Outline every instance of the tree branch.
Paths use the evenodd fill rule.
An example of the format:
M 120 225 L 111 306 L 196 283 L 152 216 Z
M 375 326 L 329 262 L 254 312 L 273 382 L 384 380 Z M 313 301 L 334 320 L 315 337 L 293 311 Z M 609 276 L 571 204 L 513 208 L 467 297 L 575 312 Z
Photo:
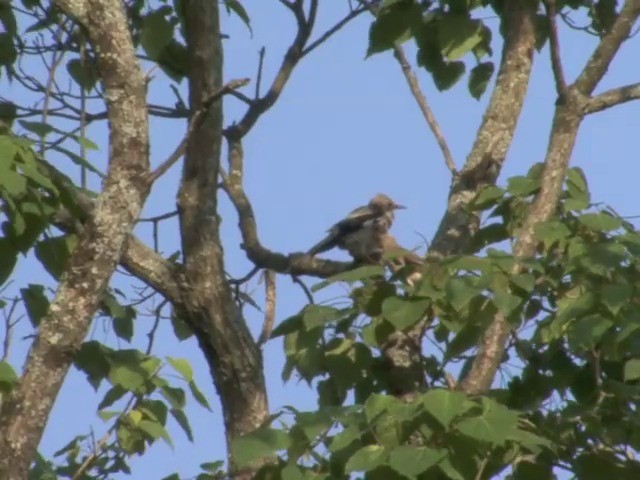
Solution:
M 249 78 L 232 80 L 223 86 L 215 91 L 204 100 L 196 112 L 192 115 L 185 135 L 179 144 L 166 160 L 159 165 L 149 176 L 149 180 L 152 184 L 172 167 L 185 153 L 189 140 L 193 133 L 201 124 L 211 105 L 225 95 L 233 92 L 237 89 L 248 84 L 250 80 Z
M 108 174 L 94 212 L 81 234 L 45 317 L 41 323 L 25 364 L 24 373 L 17 385 L 2 405 L 0 412 L 0 479 L 23 479 L 27 477 L 50 412 L 75 354 L 84 340 L 123 250 L 127 237 L 133 228 L 150 188 L 147 178 L 149 170 L 148 123 L 145 80 L 136 58 L 122 3 L 103 0 L 60 0 L 55 3 L 84 26 L 97 53 L 98 72 L 105 91 L 110 126 Z
M 610 64 L 621 45 L 628 37 L 635 22 L 640 14 L 640 0 L 626 0 L 617 18 L 609 31 L 603 37 L 589 59 L 585 67 L 578 77 L 575 83 L 576 88 L 583 94 L 588 96 L 592 94 L 595 88 L 605 74 Z
M 635 100 L 640 99 L 640 83 L 638 83 L 616 88 L 606 91 L 592 98 L 586 103 L 585 114 L 595 113 L 620 104 Z
M 259 117 L 275 104 L 297 64 L 302 57 L 304 47 L 310 36 L 315 22 L 318 4 L 318 0 L 312 0 L 308 16 L 305 15 L 301 1 L 292 2 L 285 0 L 279 1 L 292 11 L 296 18 L 298 25 L 297 33 L 283 60 L 279 70 L 268 91 L 263 97 L 254 100 L 243 117 L 238 123 L 228 127 L 224 133 L 227 138 L 240 139 L 245 136 L 255 124 Z
M 325 32 L 303 49 L 301 56 L 303 57 L 305 56 L 322 44 L 341 29 L 352 20 L 367 10 L 366 7 L 354 8 L 349 14 L 348 14 Z
M 549 27 L 550 52 L 552 68 L 556 85 L 556 91 L 561 99 L 565 96 L 567 87 L 565 79 L 561 60 L 556 18 L 557 14 L 555 0 L 545 0 L 544 3 L 546 10 Z
M 548 147 L 541 179 L 541 188 L 529 210 L 523 226 L 517 234 L 514 255 L 518 258 L 527 258 L 535 255 L 537 244 L 535 233 L 535 226 L 550 219 L 556 211 L 562 190 L 562 186 L 581 122 L 584 117 L 589 100 L 584 97 L 591 93 L 603 76 L 625 38 L 640 14 L 640 1 L 632 0 L 626 2 L 608 34 L 603 37 L 574 84 L 567 88 L 565 101 L 556 106 Z M 461 383 L 461 388 L 468 393 L 475 394 L 483 393 L 491 387 L 495 374 L 501 363 L 510 331 L 510 326 L 503 314 L 499 313 L 484 333 L 479 346 L 478 352 L 468 373 Z M 522 266 L 517 263 L 512 273 L 516 274 L 522 271 Z
M 445 163 L 451 174 L 455 176 L 457 172 L 453 158 L 448 146 L 446 140 L 421 88 L 420 88 L 418 80 L 411 68 L 408 62 L 401 46 L 394 46 L 394 55 L 400 66 L 407 82 L 410 90 L 417 103 L 443 154 Z
M 301 253 L 287 255 L 269 250 L 262 245 L 259 238 L 255 216 L 250 202 L 242 186 L 243 154 L 241 140 L 227 140 L 230 171 L 227 175 L 222 168 L 221 173 L 223 181 L 223 187 L 237 211 L 239 219 L 239 226 L 243 240 L 242 246 L 248 257 L 256 266 L 277 272 L 295 275 L 309 275 L 324 278 L 346 271 L 353 267 L 352 263 L 323 260 Z

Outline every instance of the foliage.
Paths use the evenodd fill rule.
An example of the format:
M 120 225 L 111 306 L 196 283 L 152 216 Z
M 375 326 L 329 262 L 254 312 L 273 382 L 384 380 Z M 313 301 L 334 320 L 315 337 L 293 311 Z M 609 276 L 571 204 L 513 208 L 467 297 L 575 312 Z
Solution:
M 509 178 L 504 188 L 488 187 L 476 197 L 473 208 L 481 212 L 486 220 L 476 239 L 475 253 L 428 263 L 421 283 L 413 290 L 380 278 L 363 278 L 361 284 L 350 292 L 350 306 L 310 305 L 280 324 L 272 335 L 284 337 L 287 362 L 283 375 L 288 380 L 294 373 L 316 388 L 320 408 L 312 412 L 300 412 L 289 406 L 279 413 L 288 420 L 281 429 L 267 426 L 237 442 L 236 447 L 244 460 L 280 452 L 279 468 L 283 479 L 295 471 L 298 478 L 341 478 L 352 472 L 365 472 L 365 478 L 440 478 L 461 479 L 490 478 L 506 470 L 513 479 L 553 478 L 556 466 L 576 473 L 581 478 L 600 478 L 614 470 L 619 478 L 637 478 L 640 463 L 625 454 L 640 447 L 634 426 L 638 421 L 640 362 L 640 320 L 635 307 L 640 287 L 640 232 L 610 209 L 592 209 L 585 177 L 578 167 L 568 171 L 562 202 L 554 219 L 538 228 L 540 243 L 536 257 L 522 262 L 525 271 L 512 275 L 515 260 L 507 242 L 520 227 L 539 184 L 541 167 L 538 163 L 526 175 Z M 441 353 L 422 358 L 429 374 L 430 389 L 405 402 L 387 393 L 388 375 L 379 348 L 395 331 L 409 329 L 426 315 L 431 319 L 428 336 Z M 445 374 L 450 369 L 466 371 L 483 328 L 500 311 L 516 330 L 503 364 L 510 381 L 482 397 L 471 397 L 448 386 Z
M 476 196 L 472 208 L 485 219 L 469 254 L 429 262 L 415 289 L 384 277 L 380 267 L 362 267 L 316 284 L 314 292 L 338 281 L 352 285 L 347 305 L 309 305 L 277 326 L 271 338 L 283 338 L 286 358 L 282 380 L 302 379 L 318 393 L 318 410 L 302 412 L 289 405 L 272 415 L 270 424 L 237 440 L 232 450 L 239 465 L 277 454 L 278 460 L 262 468 L 262 478 L 346 478 L 353 473 L 370 478 L 446 478 L 461 480 L 507 475 L 512 479 L 551 478 L 562 468 L 582 479 L 639 478 L 640 465 L 629 453 L 639 450 L 640 317 L 636 307 L 640 285 L 640 232 L 609 208 L 593 208 L 584 174 L 576 167 L 567 173 L 562 201 L 554 219 L 536 227 L 539 244 L 535 258 L 517 261 L 510 247 L 540 186 L 541 165 L 534 165 L 526 175 L 509 178 L 504 186 L 488 186 Z M 101 315 L 127 347 L 115 349 L 94 340 L 85 342 L 73 362 L 96 391 L 106 387 L 97 412 L 107 433 L 95 453 L 90 435 L 76 435 L 49 460 L 39 455 L 32 464 L 32 478 L 74 477 L 101 478 L 130 471 L 129 461 L 159 440 L 173 444 L 167 426 L 175 423 L 190 441 L 195 441 L 185 407 L 192 399 L 206 410 L 212 408 L 194 380 L 192 368 L 185 359 L 157 357 L 132 345 L 141 304 L 113 287 L 101 301 Z M 75 233 L 58 230 L 62 211 L 75 223 L 83 219 L 75 196 L 95 194 L 49 169 L 50 157 L 71 162 L 85 173 L 102 175 L 85 153 L 98 147 L 83 134 L 60 128 L 53 113 L 17 106 L 7 100 L 0 105 L 0 205 L 2 209 L 0 287 L 7 287 L 21 256 L 33 255 L 55 282 L 62 277 L 77 240 Z M 383 0 L 370 26 L 368 57 L 409 41 L 415 44 L 418 64 L 428 72 L 438 90 L 452 89 L 468 72 L 468 92 L 479 100 L 494 77 L 494 34 L 484 18 L 502 15 L 503 1 L 457 0 L 438 1 Z M 188 71 L 183 14 L 187 1 L 147 2 L 136 0 L 126 3 L 132 35 L 141 58 L 157 66 L 172 83 L 181 83 Z M 467 371 L 482 332 L 497 313 L 504 315 L 516 330 L 502 363 L 510 378 L 504 386 L 474 398 L 449 387 L 447 373 Z M 57 7 L 34 0 L 22 0 L 23 19 L 9 5 L 0 6 L 0 62 L 5 78 L 21 80 L 18 60 L 34 55 L 26 38 L 61 33 L 55 29 L 66 21 Z M 430 388 L 403 402 L 389 392 L 389 371 L 380 350 L 396 332 L 410 329 L 428 317 L 428 339 L 437 346 L 437 352 L 422 358 Z M 58 98 L 61 105 L 83 95 L 95 100 L 101 92 L 94 54 L 81 30 L 71 30 L 60 61 L 74 86 Z M 46 317 L 51 297 L 47 282 L 35 280 L 19 288 L 15 302 L 0 301 L 5 312 L 20 301 L 34 331 Z M 559 9 L 582 11 L 590 20 L 587 30 L 602 37 L 614 20 L 616 1 L 557 1 Z M 0 396 L 10 392 L 18 378 L 14 367 L 4 360 L 0 362 Z M 245 1 L 224 0 L 227 12 L 236 16 L 252 31 Z M 171 312 L 175 336 L 183 341 L 193 333 L 179 313 Z M 200 464 L 200 478 L 221 478 L 224 465 L 220 461 Z M 179 97 L 173 109 L 150 108 L 151 113 L 184 117 L 186 108 Z M 545 16 L 537 18 L 538 49 L 544 47 L 549 33 Z M 524 268 L 515 275 L 512 268 L 519 261 Z

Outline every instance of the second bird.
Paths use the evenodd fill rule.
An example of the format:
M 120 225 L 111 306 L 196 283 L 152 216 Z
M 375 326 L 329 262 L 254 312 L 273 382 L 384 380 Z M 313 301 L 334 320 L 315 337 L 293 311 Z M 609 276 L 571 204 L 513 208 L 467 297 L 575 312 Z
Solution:
M 389 229 L 393 223 L 395 210 L 406 208 L 403 206 L 395 203 L 391 198 L 384 194 L 377 194 L 367 205 L 355 209 L 349 215 L 332 226 L 328 231 L 328 235 L 306 252 L 312 256 L 336 247 L 347 250 L 356 261 L 371 261 L 372 257 L 381 254 L 381 238 Z

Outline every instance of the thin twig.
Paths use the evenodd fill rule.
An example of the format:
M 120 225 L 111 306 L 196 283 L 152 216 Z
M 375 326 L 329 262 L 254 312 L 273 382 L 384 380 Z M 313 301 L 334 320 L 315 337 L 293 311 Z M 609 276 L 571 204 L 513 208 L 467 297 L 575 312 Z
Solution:
M 192 116 L 185 135 L 180 143 L 169 157 L 155 170 L 149 174 L 149 179 L 152 184 L 155 181 L 160 177 L 184 155 L 191 135 L 199 126 L 210 106 L 216 101 L 226 94 L 249 83 L 249 78 L 242 79 L 232 80 L 214 92 L 207 98 L 203 101 L 201 106 Z
M 266 53 L 266 48 L 263 46 L 259 51 L 259 58 L 257 74 L 255 90 L 255 99 L 260 99 L 260 93 L 262 78 L 263 69 L 265 53 Z
M 264 270 L 265 290 L 265 314 L 264 321 L 261 333 L 257 343 L 260 346 L 267 342 L 272 332 L 275 319 L 276 295 L 276 276 L 274 271 L 270 270 Z
M 146 354 L 149 355 L 153 348 L 154 343 L 157 330 L 158 329 L 161 317 L 161 312 L 164 307 L 168 302 L 167 300 L 163 300 L 155 309 L 155 317 L 153 325 L 147 335 L 148 339 L 148 343 L 146 351 Z
M 544 1 L 549 27 L 550 52 L 552 68 L 556 85 L 557 92 L 560 98 L 564 98 L 566 94 L 567 86 L 565 79 L 561 60 L 556 18 L 557 14 L 555 0 L 546 0 Z
M 348 23 L 367 10 L 366 7 L 362 7 L 351 10 L 349 14 L 347 15 L 324 33 L 317 39 L 310 43 L 307 47 L 302 50 L 301 56 L 304 57 L 316 48 L 322 44 L 341 29 Z
M 428 104 L 426 98 L 419 85 L 417 78 L 413 72 L 410 65 L 407 60 L 403 50 L 401 46 L 394 46 L 394 56 L 400 65 L 411 92 L 415 99 L 444 156 L 445 164 L 454 177 L 457 173 L 453 157 L 448 147 L 446 140 L 434 115 Z
M 309 304 L 315 304 L 315 302 L 312 294 L 310 290 L 302 280 L 298 277 L 294 275 L 291 276 L 292 281 L 300 286 L 308 300 Z
M 242 277 L 238 279 L 229 279 L 230 284 L 235 286 L 239 286 L 245 283 L 251 279 L 257 273 L 261 270 L 261 267 L 257 266 L 256 265 L 249 273 Z
M 176 210 L 171 212 L 170 212 L 158 215 L 159 216 L 149 217 L 139 219 L 139 222 L 156 222 L 168 219 L 178 215 L 178 211 Z

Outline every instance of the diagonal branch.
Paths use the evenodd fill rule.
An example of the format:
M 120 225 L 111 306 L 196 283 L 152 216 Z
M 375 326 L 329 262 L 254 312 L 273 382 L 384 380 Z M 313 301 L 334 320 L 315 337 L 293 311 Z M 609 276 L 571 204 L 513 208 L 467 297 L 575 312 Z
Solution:
M 561 60 L 556 18 L 557 14 L 555 0 L 544 0 L 549 27 L 550 52 L 552 68 L 556 85 L 556 90 L 560 98 L 565 97 L 567 86 L 565 79 Z
M 281 273 L 296 275 L 309 275 L 324 278 L 340 273 L 352 268 L 352 263 L 323 260 L 302 253 L 287 255 L 269 250 L 260 243 L 255 216 L 250 202 L 242 186 L 243 154 L 241 140 L 228 140 L 228 155 L 230 167 L 230 171 L 228 175 L 221 168 L 221 175 L 223 179 L 223 187 L 237 211 L 239 219 L 239 226 L 243 240 L 242 247 L 251 261 L 257 266 Z
M 322 44 L 341 29 L 352 20 L 361 14 L 366 11 L 366 7 L 354 8 L 349 14 L 348 14 L 316 39 L 303 49 L 301 57 L 304 57 L 316 48 Z
M 640 99 L 640 83 L 637 83 L 612 89 L 604 92 L 590 99 L 587 103 L 585 110 L 585 114 L 589 114 L 598 112 L 604 110 L 613 106 Z
M 305 15 L 302 1 L 293 1 L 281 0 L 281 3 L 291 10 L 295 15 L 298 25 L 297 33 L 291 45 L 285 55 L 282 63 L 267 93 L 262 97 L 253 101 L 243 117 L 239 122 L 226 129 L 225 134 L 226 138 L 235 138 L 240 139 L 245 136 L 255 124 L 261 115 L 273 106 L 278 99 L 298 62 L 302 57 L 304 48 L 311 34 L 315 22 L 318 4 L 318 0 L 311 0 L 309 15 Z
M 210 106 L 226 94 L 232 93 L 237 89 L 248 84 L 250 80 L 246 78 L 231 81 L 215 91 L 203 101 L 201 106 L 191 117 L 186 133 L 180 143 L 164 162 L 161 163 L 154 171 L 150 173 L 149 179 L 152 184 L 172 167 L 185 153 L 189 140 L 193 133 L 201 124 L 206 114 L 209 110 Z
M 623 42 L 628 38 L 632 28 L 637 19 L 640 14 L 640 0 L 626 0 L 617 18 L 609 31 L 603 37 L 589 59 L 585 67 L 576 80 L 575 85 L 578 90 L 585 95 L 591 95 L 597 85 L 604 76 L 610 64 Z
M 518 258 L 527 258 L 535 255 L 537 244 L 535 233 L 535 226 L 552 218 L 556 210 L 562 191 L 562 187 L 580 125 L 584 117 L 586 107 L 589 101 L 585 99 L 585 94 L 590 94 L 600 81 L 628 33 L 640 14 L 640 0 L 628 0 L 608 34 L 604 36 L 574 84 L 568 87 L 565 101 L 556 106 L 548 147 L 541 179 L 541 188 L 529 210 L 523 226 L 517 234 L 514 255 Z M 510 331 L 508 320 L 502 314 L 498 314 L 484 333 L 476 356 L 468 373 L 461 382 L 461 388 L 468 393 L 475 394 L 483 393 L 491 387 L 495 374 L 501 363 Z M 519 273 L 523 267 L 517 264 L 512 273 Z
M 410 90 L 417 103 L 443 154 L 446 166 L 454 177 L 457 173 L 454 160 L 440 127 L 431 109 L 428 104 L 427 100 L 419 85 L 418 80 L 405 56 L 404 51 L 401 46 L 394 46 L 394 55 L 400 66 L 407 82 Z

